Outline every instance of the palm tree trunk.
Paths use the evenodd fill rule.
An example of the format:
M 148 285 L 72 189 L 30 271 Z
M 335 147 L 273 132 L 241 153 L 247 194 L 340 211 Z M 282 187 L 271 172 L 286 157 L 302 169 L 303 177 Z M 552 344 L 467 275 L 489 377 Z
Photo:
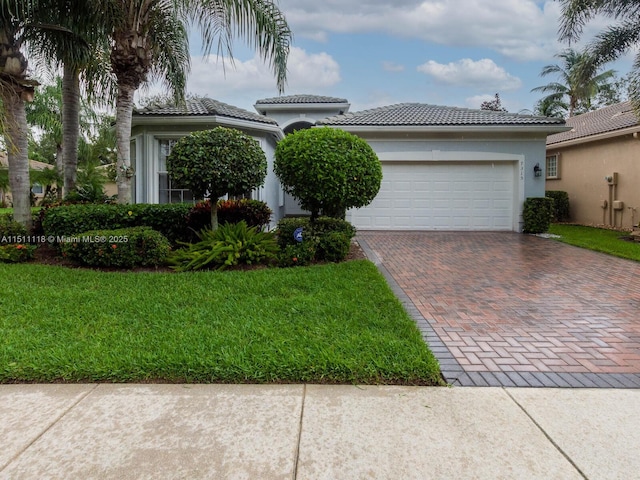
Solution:
M 118 203 L 125 204 L 132 203 L 132 190 L 131 186 L 133 173 L 130 160 L 130 144 L 132 117 L 134 104 L 133 99 L 135 88 L 128 85 L 119 84 L 116 102 L 116 134 L 117 156 L 117 176 L 116 180 L 118 191 Z
M 28 153 L 28 127 L 26 117 L 25 104 L 19 93 L 9 88 L 4 88 L 2 92 L 2 100 L 4 104 L 6 114 L 5 135 L 7 140 L 9 181 L 13 206 L 13 215 L 15 220 L 24 225 L 30 232 L 32 227 L 30 206 L 30 187 Z
M 65 63 L 62 82 L 62 119 L 63 127 L 62 150 L 62 155 L 64 166 L 64 195 L 68 194 L 76 189 L 76 180 L 78 160 L 79 116 L 80 86 L 79 88 L 79 70 L 70 64 Z

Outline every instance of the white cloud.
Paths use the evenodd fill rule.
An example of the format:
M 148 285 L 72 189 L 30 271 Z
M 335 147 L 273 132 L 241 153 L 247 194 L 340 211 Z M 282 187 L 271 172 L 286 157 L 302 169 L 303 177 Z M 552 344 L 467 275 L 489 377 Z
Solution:
M 451 46 L 489 48 L 511 59 L 526 61 L 533 60 L 546 60 L 563 48 L 557 40 L 561 7 L 559 2 L 551 0 L 459 0 L 399 0 L 392 2 L 380 0 L 328 0 L 324 2 L 313 0 L 280 0 L 280 6 L 296 35 L 327 41 L 327 33 L 384 33 L 400 37 L 420 39 L 428 42 Z M 595 19 L 587 27 L 583 38 L 588 39 L 605 24 L 601 19 Z
M 511 75 L 503 68 L 496 65 L 494 61 L 490 59 L 483 59 L 476 61 L 467 58 L 454 62 L 446 64 L 441 64 L 431 60 L 417 67 L 417 70 L 426 74 L 431 77 L 438 83 L 453 86 L 481 88 L 491 88 L 497 90 L 511 90 L 519 88 L 522 84 L 520 79 Z
M 388 61 L 383 61 L 382 64 L 383 70 L 387 71 L 388 72 L 401 72 L 405 70 L 405 66 L 394 62 Z

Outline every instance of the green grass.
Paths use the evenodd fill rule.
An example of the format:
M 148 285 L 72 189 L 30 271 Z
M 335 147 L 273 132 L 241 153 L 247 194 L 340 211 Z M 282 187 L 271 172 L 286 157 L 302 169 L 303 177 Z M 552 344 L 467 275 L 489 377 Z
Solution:
M 117 273 L 30 264 L 0 264 L 0 382 L 86 382 L 291 382 L 440 384 L 437 362 L 422 340 L 418 330 L 373 264 L 365 260 L 302 268 L 223 272 L 163 273 Z
M 8 214 L 12 214 L 13 212 L 13 208 L 0 208 L 0 215 Z M 32 214 L 39 212 L 41 209 L 41 207 L 31 207 L 31 210 Z
M 549 233 L 560 235 L 559 241 L 576 246 L 613 255 L 619 257 L 633 260 L 640 261 L 640 243 L 622 240 L 621 237 L 628 236 L 628 233 L 617 231 L 583 226 L 559 224 L 555 224 L 550 227 Z

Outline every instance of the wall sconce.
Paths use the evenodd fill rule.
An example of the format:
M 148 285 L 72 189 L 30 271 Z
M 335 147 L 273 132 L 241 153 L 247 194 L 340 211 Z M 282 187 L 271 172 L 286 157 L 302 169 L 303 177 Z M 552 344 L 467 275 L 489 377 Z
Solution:
M 537 164 L 533 167 L 535 177 L 539 177 L 542 176 L 542 168 L 541 168 L 539 163 L 535 163 Z

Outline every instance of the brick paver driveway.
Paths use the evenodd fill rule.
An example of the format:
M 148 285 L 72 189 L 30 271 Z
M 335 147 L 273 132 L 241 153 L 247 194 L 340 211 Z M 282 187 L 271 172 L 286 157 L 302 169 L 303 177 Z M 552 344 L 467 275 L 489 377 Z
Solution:
M 418 324 L 440 362 L 444 376 L 451 384 L 464 385 L 615 387 L 640 387 L 640 264 L 533 236 L 509 233 L 407 232 L 359 232 L 357 238 L 370 259 L 377 263 Z

